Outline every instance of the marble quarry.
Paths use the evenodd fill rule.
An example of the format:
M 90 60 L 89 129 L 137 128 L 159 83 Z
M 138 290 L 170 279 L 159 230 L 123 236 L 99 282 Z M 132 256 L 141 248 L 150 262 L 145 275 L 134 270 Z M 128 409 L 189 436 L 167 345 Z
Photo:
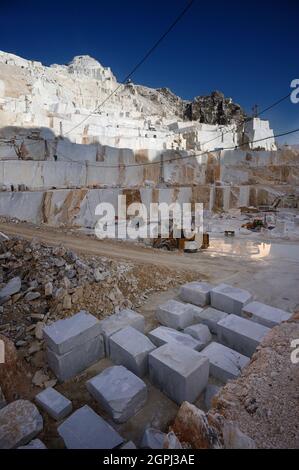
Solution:
M 93 228 L 96 222 L 94 210 L 99 202 L 111 202 L 116 208 L 118 195 L 125 194 L 131 202 L 144 202 L 147 206 L 151 202 L 202 202 L 207 210 L 221 210 L 272 203 L 277 196 L 298 192 L 299 170 L 299 151 L 288 146 L 278 150 L 269 122 L 256 117 L 245 121 L 245 114 L 241 107 L 218 91 L 207 97 L 197 97 L 192 101 L 182 100 L 166 88 L 154 89 L 133 83 L 119 84 L 111 70 L 89 56 L 77 56 L 67 65 L 44 66 L 38 61 L 28 60 L 0 51 L 0 215 L 35 223 Z

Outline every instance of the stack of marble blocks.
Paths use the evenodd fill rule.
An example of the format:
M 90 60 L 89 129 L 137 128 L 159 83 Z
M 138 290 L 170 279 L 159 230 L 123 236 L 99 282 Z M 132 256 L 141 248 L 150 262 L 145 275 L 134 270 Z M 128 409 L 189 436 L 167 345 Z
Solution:
M 105 356 L 114 364 L 86 382 L 88 391 L 115 423 L 124 423 L 137 413 L 147 404 L 148 386 L 144 380 L 147 375 L 151 383 L 180 406 L 183 401 L 195 402 L 203 391 L 208 390 L 210 377 L 224 383 L 239 376 L 242 370 L 249 362 L 252 355 L 270 328 L 290 318 L 291 314 L 253 300 L 251 294 L 245 290 L 224 284 L 214 286 L 205 282 L 191 282 L 180 287 L 179 300 L 169 300 L 157 308 L 156 317 L 160 325 L 145 335 L 145 317 L 129 309 L 125 309 L 100 321 L 88 313 L 83 311 L 66 320 L 60 320 L 44 329 L 49 364 L 60 381 L 64 381 L 85 369 Z M 119 447 L 123 441 L 120 435 L 87 405 L 72 414 L 58 429 L 68 448 L 87 448 L 88 444 L 84 432 L 90 428 L 98 437 L 94 444 L 94 448 L 104 445 L 110 448 Z M 84 421 L 84 427 L 80 429 L 80 420 Z M 45 402 L 44 406 L 48 406 L 48 395 Z M 105 439 L 100 437 L 105 432 Z
M 60 382 L 62 382 L 76 375 L 84 370 L 105 356 L 103 337 L 100 332 L 100 323 L 97 318 L 85 311 L 80 312 L 69 318 L 58 321 L 48 326 L 43 329 L 43 334 L 47 350 L 47 354 L 48 364 Z

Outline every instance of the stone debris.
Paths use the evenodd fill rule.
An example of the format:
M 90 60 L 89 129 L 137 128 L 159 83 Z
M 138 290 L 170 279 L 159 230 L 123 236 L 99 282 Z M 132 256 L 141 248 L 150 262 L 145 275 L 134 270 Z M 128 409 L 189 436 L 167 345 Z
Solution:
M 256 444 L 254 440 L 245 434 L 241 432 L 238 426 L 235 422 L 225 421 L 222 430 L 223 437 L 224 443 L 224 447 L 227 449 L 256 449 Z
M 43 387 L 47 381 L 48 382 L 50 380 L 49 376 L 45 373 L 43 369 L 41 369 L 36 371 L 32 379 L 32 383 L 37 386 L 39 387 Z
M 189 348 L 172 342 L 164 345 L 158 348 L 149 354 L 149 374 L 151 382 L 156 386 L 175 402 L 179 404 L 186 400 L 192 402 L 194 402 L 207 385 L 209 373 L 209 360 L 201 355 L 200 353 Z
M 229 315 L 218 323 L 218 340 L 222 343 L 246 356 L 251 357 L 262 340 L 270 330 L 269 328 L 236 315 Z
M 196 349 L 200 350 L 204 348 L 212 339 L 212 336 L 209 329 L 206 325 L 202 324 L 197 324 L 188 327 L 184 329 L 184 333 L 190 335 L 201 343 L 201 347 Z
M 2 299 L 8 298 L 15 294 L 16 294 L 20 291 L 21 287 L 21 281 L 20 277 L 13 277 L 0 291 L 0 301 L 1 303 Z
M 107 357 L 110 355 L 109 344 L 109 338 L 115 333 L 119 331 L 127 326 L 130 326 L 138 330 L 142 333 L 144 333 L 145 324 L 145 320 L 143 316 L 134 311 L 130 309 L 123 309 L 123 310 L 100 321 L 100 331 L 104 338 L 105 344 L 105 349 Z
M 0 410 L 0 449 L 12 449 L 26 444 L 41 432 L 43 428 L 43 419 L 35 405 L 28 401 L 24 400 L 16 400 Z
M 110 359 L 116 364 L 124 366 L 130 370 L 139 377 L 142 377 L 146 375 L 148 371 L 148 355 L 157 347 L 150 341 L 151 340 L 135 328 L 129 327 L 124 328 L 111 336 L 109 341 L 110 343 Z
M 223 443 L 220 432 L 220 427 L 217 420 L 213 419 L 211 415 L 205 413 L 194 405 L 185 401 L 181 405 L 175 419 L 172 429 L 178 437 L 181 442 L 189 443 L 193 449 L 218 449 L 223 448 Z
M 147 449 L 183 449 L 181 444 L 176 436 L 173 431 L 169 432 L 168 434 L 161 432 L 161 431 L 151 427 L 145 429 L 141 442 L 140 447 Z
M 171 328 L 160 326 L 149 332 L 148 336 L 153 343 L 158 347 L 162 346 L 168 343 L 176 343 L 188 347 L 192 349 L 198 350 L 202 349 L 202 343 L 189 335 Z
M 85 311 L 82 311 L 67 319 L 58 321 L 44 328 L 44 335 L 47 346 L 47 354 L 48 364 L 58 379 L 62 382 L 76 375 L 105 356 L 103 336 L 100 333 L 100 323 L 97 318 Z
M 185 302 L 193 304 L 202 307 L 206 305 L 210 304 L 210 292 L 214 286 L 210 283 L 194 281 L 181 286 L 179 294 L 180 298 Z
M 241 315 L 242 309 L 244 306 L 252 300 L 252 295 L 246 290 L 235 287 L 225 284 L 220 284 L 213 288 L 210 293 L 211 297 L 211 306 L 214 308 L 225 312 L 231 314 Z
M 35 400 L 38 405 L 44 410 L 54 419 L 58 421 L 64 418 L 71 413 L 72 409 L 72 402 L 52 387 L 48 387 L 37 395 L 36 394 Z
M 120 449 L 127 450 L 133 450 L 137 449 L 137 448 L 133 441 L 129 441 L 127 442 L 120 447 Z
M 213 400 L 215 396 L 219 393 L 220 389 L 221 388 L 217 386 L 212 384 L 208 384 L 205 390 L 204 401 L 205 406 L 208 411 L 213 405 Z M 210 366 L 211 368 L 211 363 Z
M 237 423 L 226 420 L 223 416 L 213 412 L 205 413 L 195 406 L 185 401 L 181 406 L 176 417 L 172 428 L 181 441 L 189 444 L 193 449 L 218 449 L 222 448 L 229 449 L 253 449 L 257 447 L 254 440 L 240 431 Z
M 65 445 L 68 449 L 112 449 L 122 444 L 124 439 L 102 418 L 89 407 L 86 405 L 77 410 L 58 427 L 58 432 L 64 441 Z
M 157 308 L 156 315 L 157 320 L 164 326 L 176 329 L 182 330 L 193 323 L 193 313 L 192 309 L 188 304 L 184 304 L 175 300 L 169 300 Z
M 37 450 L 43 449 L 47 449 L 47 448 L 43 442 L 39 439 L 34 439 L 28 444 L 27 445 L 18 447 L 18 449 L 29 449 L 27 450 L 35 449 L 39 449 Z
M 106 410 L 116 423 L 123 423 L 140 411 L 146 402 L 147 398 L 147 386 L 141 379 L 122 366 L 113 366 L 106 369 L 102 372 L 88 381 L 86 384 L 88 390 L 91 394 L 99 403 L 102 408 Z
M 240 375 L 242 370 L 250 361 L 249 357 L 247 357 L 221 344 L 213 342 L 200 352 L 200 353 L 209 359 L 210 367 L 210 375 L 225 383 L 226 382 L 231 379 L 234 379 Z
M 227 317 L 229 315 L 228 314 L 219 310 L 215 309 L 211 307 L 209 307 L 205 309 L 199 309 L 195 312 L 194 313 L 194 323 L 201 323 L 207 326 L 211 332 L 211 333 L 216 334 L 218 330 L 217 327 L 219 321 Z
M 292 315 L 292 314 L 280 309 L 262 303 L 260 302 L 254 301 L 245 305 L 242 310 L 242 316 L 250 320 L 258 323 L 267 327 L 271 328 L 279 324 L 284 321 L 288 321 Z

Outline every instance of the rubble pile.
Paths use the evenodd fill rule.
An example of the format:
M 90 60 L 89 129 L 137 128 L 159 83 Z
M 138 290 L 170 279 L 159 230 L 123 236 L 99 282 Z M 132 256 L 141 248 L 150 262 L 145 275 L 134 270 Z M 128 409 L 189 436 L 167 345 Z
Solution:
M 166 290 L 191 277 L 191 274 L 174 273 L 166 268 L 157 269 L 153 266 L 147 266 L 145 274 L 143 267 L 128 263 L 118 263 L 103 257 L 80 256 L 62 246 L 50 247 L 34 240 L 30 242 L 20 238 L 0 241 L 0 333 L 13 342 L 19 353 L 31 367 L 33 385 L 39 386 L 53 385 L 53 381 L 46 365 L 43 336 L 43 327 L 62 318 L 68 317 L 81 310 L 86 310 L 100 319 L 122 309 L 141 306 L 153 291 Z

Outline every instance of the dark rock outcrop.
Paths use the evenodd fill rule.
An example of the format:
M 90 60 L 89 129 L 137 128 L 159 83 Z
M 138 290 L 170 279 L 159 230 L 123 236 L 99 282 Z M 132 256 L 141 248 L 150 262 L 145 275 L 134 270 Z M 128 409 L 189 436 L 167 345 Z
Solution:
M 188 120 L 195 120 L 207 124 L 216 125 L 214 124 L 226 125 L 234 123 L 238 124 L 243 121 L 246 116 L 242 108 L 237 104 L 233 103 L 231 98 L 225 98 L 224 94 L 218 91 L 214 91 L 210 94 L 212 95 L 195 97 L 192 102 L 188 103 L 185 108 L 184 118 Z

